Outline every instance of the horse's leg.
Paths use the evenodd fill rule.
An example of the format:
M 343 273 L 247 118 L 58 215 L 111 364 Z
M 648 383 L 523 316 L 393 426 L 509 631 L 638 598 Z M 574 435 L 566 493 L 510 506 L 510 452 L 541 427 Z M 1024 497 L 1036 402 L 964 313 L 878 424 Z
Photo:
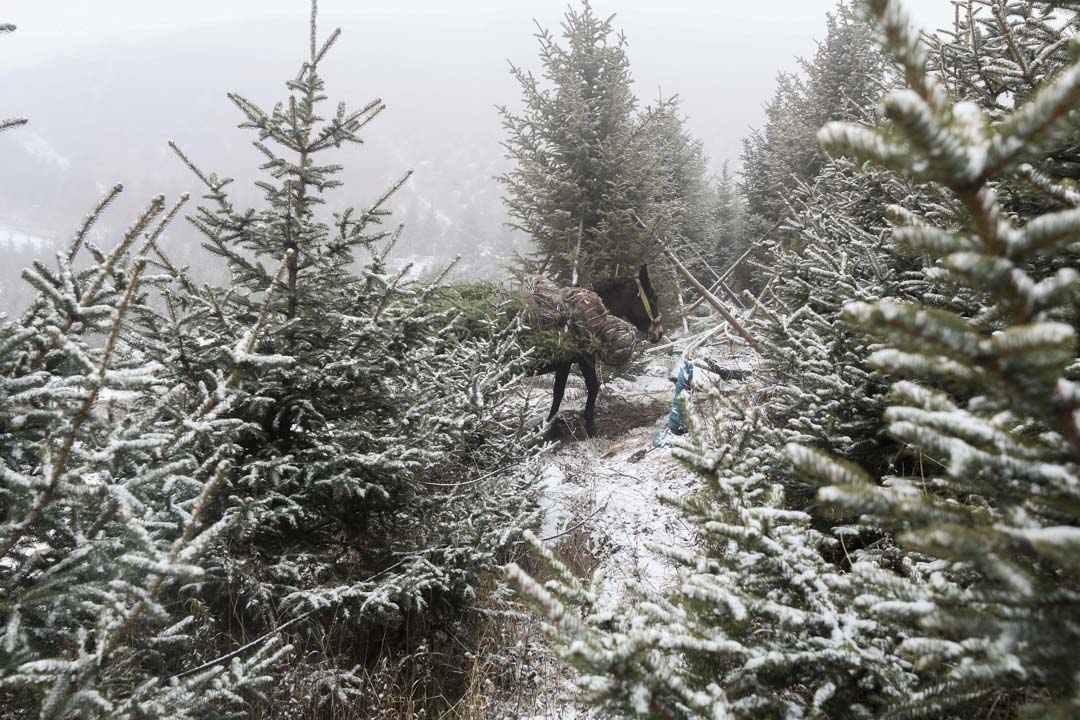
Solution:
M 564 363 L 555 367 L 555 379 L 553 389 L 553 397 L 551 409 L 547 421 L 549 422 L 553 421 L 559 410 L 565 391 L 567 381 L 571 367 L 571 363 Z
M 588 392 L 585 410 L 585 426 L 587 435 L 591 437 L 597 435 L 594 421 L 595 405 L 599 391 L 600 385 L 595 366 L 595 359 L 590 356 L 584 356 L 577 362 L 582 373 Z

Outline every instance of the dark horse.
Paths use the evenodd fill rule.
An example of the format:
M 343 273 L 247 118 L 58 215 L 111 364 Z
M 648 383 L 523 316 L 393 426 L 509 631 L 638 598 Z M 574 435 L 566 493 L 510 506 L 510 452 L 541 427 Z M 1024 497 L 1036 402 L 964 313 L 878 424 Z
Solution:
M 590 288 L 600 296 L 607 311 L 611 314 L 629 322 L 640 331 L 647 334 L 650 342 L 657 343 L 663 334 L 656 294 L 650 283 L 647 266 L 643 264 L 636 275 L 628 278 L 602 280 Z M 566 384 L 572 365 L 577 364 L 584 379 L 588 392 L 584 415 L 586 433 L 591 437 L 595 435 L 594 411 L 600 384 L 597 376 L 595 355 L 584 354 L 567 361 L 543 366 L 534 371 L 538 375 L 555 372 L 552 406 L 547 421 L 551 422 L 557 416 L 564 394 Z

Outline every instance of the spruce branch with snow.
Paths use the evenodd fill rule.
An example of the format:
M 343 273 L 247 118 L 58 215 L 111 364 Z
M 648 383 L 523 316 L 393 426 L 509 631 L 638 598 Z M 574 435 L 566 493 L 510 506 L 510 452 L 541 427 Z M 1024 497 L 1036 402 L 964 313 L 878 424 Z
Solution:
M 1044 83 L 1070 64 L 1068 44 L 1077 27 L 1077 10 L 1072 4 L 1043 0 L 1021 3 L 1000 3 L 993 0 L 969 0 L 957 4 L 952 30 L 924 36 L 930 66 L 946 85 L 955 100 L 977 102 L 996 121 L 1025 101 Z
M 889 717 L 938 717 L 962 704 L 999 702 L 1001 693 L 1039 717 L 1072 717 L 1077 711 L 1080 636 L 1073 632 L 1080 608 L 1075 546 L 1078 525 L 1076 480 L 1080 467 L 1080 393 L 1076 392 L 1077 273 L 1070 267 L 1055 267 L 1054 259 L 1075 258 L 1080 218 L 1074 206 L 1019 218 L 1003 210 L 997 184 L 1015 173 L 1034 177 L 1056 197 L 1069 199 L 1069 187 L 1033 173 L 1028 161 L 1040 162 L 1074 125 L 1076 101 L 1080 98 L 1080 62 L 1073 61 L 998 118 L 969 102 L 951 103 L 944 83 L 927 71 L 928 55 L 898 2 L 868 2 L 910 86 L 889 96 L 884 105 L 892 127 L 874 132 L 843 125 L 826 126 L 820 136 L 827 149 L 893 168 L 912 178 L 933 180 L 951 191 L 961 209 L 946 229 L 926 226 L 904 208 L 893 209 L 894 242 L 935 259 L 926 277 L 944 293 L 964 292 L 978 303 L 963 313 L 897 300 L 850 303 L 845 310 L 850 322 L 874 335 L 880 344 L 869 364 L 895 379 L 885 414 L 889 432 L 909 449 L 909 462 L 879 482 L 863 470 L 837 462 L 822 452 L 792 445 L 790 455 L 801 472 L 827 484 L 818 497 L 845 513 L 894 532 L 909 559 L 902 575 L 874 566 L 856 565 L 864 605 L 875 619 L 893 624 L 921 680 L 916 693 L 895 706 Z
M 24 125 L 28 122 L 25 118 L 8 118 L 6 119 L 0 118 L 0 132 L 19 126 Z M 17 29 L 15 25 L 7 23 L 0 23 L 0 37 L 13 32 Z
M 0 616 L 6 629 L 0 649 L 0 710 L 36 709 L 42 718 L 164 716 L 190 718 L 238 707 L 242 695 L 267 681 L 266 669 L 289 648 L 274 642 L 229 667 L 212 667 L 171 684 L 166 680 L 199 660 L 190 642 L 208 627 L 206 622 L 189 614 L 190 588 L 204 579 L 212 562 L 206 553 L 235 521 L 235 512 L 216 515 L 208 511 L 237 451 L 238 422 L 227 416 L 234 398 L 226 386 L 190 388 L 171 382 L 161 366 L 135 347 L 132 314 L 149 307 L 167 278 L 147 274 L 149 249 L 171 219 L 162 197 L 155 198 L 109 252 L 88 241 L 88 232 L 122 189 L 117 185 L 88 216 L 53 269 L 40 261 L 23 276 L 39 293 L 22 319 L 0 321 L 0 474 Z M 82 268 L 81 254 L 89 254 L 94 263 Z

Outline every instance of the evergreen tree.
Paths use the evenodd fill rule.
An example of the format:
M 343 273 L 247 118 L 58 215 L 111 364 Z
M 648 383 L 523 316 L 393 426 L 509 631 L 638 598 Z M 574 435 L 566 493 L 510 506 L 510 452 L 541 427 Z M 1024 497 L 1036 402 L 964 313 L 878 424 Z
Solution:
M 766 347 L 757 369 L 766 382 L 760 400 L 791 441 L 811 443 L 873 468 L 889 466 L 897 449 L 884 433 L 882 396 L 888 387 L 866 364 L 874 347 L 842 321 L 843 307 L 853 299 L 869 301 L 890 297 L 914 300 L 927 292 L 920 257 L 897 256 L 885 238 L 889 229 L 883 215 L 890 204 L 904 202 L 932 220 L 941 220 L 943 201 L 931 187 L 904 181 L 886 170 L 861 172 L 852 162 L 830 159 L 812 183 L 801 183 L 789 203 L 788 218 L 775 238 L 767 242 L 771 288 L 769 302 L 760 307 L 760 316 L 752 326 Z M 792 485 L 782 472 L 780 482 Z M 800 491 L 813 489 L 803 484 Z
M 481 576 L 534 518 L 529 479 L 505 470 L 524 456 L 526 440 L 518 413 L 507 404 L 524 360 L 506 307 L 488 305 L 479 321 L 434 287 L 411 285 L 404 280 L 410 268 L 389 275 L 386 259 L 402 229 L 386 227 L 388 200 L 409 176 L 405 175 L 367 208 L 322 211 L 342 168 L 331 158 L 340 147 L 360 142 L 359 132 L 385 109 L 378 99 L 352 111 L 343 104 L 324 116 L 323 62 L 340 33 L 318 44 L 313 3 L 308 53 L 286 100 L 267 112 L 239 94 L 229 96 L 258 138 L 254 144 L 264 158 L 263 202 L 259 208 L 237 209 L 226 191 L 231 180 L 201 171 L 177 148 L 177 153 L 205 186 L 208 203 L 189 219 L 205 238 L 205 247 L 227 264 L 233 282 L 227 287 L 196 288 L 176 270 L 178 292 L 168 306 L 189 309 L 177 323 L 170 316 L 146 320 L 147 347 L 190 383 L 224 366 L 239 374 L 234 417 L 242 422 L 241 453 L 228 477 L 218 512 L 238 512 L 243 519 L 220 546 L 219 568 L 202 585 L 201 599 L 213 614 L 238 613 L 246 632 L 303 619 L 321 642 L 336 643 L 332 632 L 356 636 L 347 653 L 290 669 L 295 682 L 357 693 L 364 679 L 351 671 L 366 659 L 368 634 L 432 616 L 435 627 L 453 621 L 477 593 Z M 278 361 L 270 367 L 251 368 L 247 354 L 206 353 L 207 339 L 234 342 L 261 303 L 269 302 L 267 329 L 256 349 Z M 286 259 L 281 292 L 269 300 L 263 295 L 270 269 L 279 258 Z M 153 326 L 171 326 L 171 334 L 154 333 Z
M 825 159 L 816 142 L 815 133 L 826 122 L 839 120 L 858 121 L 872 118 L 874 107 L 880 99 L 888 68 L 885 55 L 874 40 L 872 28 L 849 1 L 844 0 L 827 17 L 826 35 L 811 60 L 800 60 L 802 75 L 781 73 L 773 100 L 766 107 L 766 127 L 744 140 L 743 170 L 744 188 L 751 213 L 773 222 L 783 217 L 787 209 L 785 202 L 786 190 L 793 182 L 812 180 L 820 170 Z
M 658 202 L 664 179 L 658 170 L 650 128 L 665 108 L 640 114 L 634 97 L 625 37 L 614 32 L 613 16 L 605 20 L 596 15 L 589 0 L 582 0 L 580 10 L 568 9 L 562 27 L 565 47 L 544 28 L 537 33 L 544 78 L 551 86 L 515 65 L 511 69 L 522 90 L 522 111 L 518 115 L 506 107 L 499 108 L 508 137 L 503 146 L 516 168 L 498 179 L 506 186 L 505 202 L 514 227 L 528 234 L 534 240 L 541 266 L 568 283 L 576 266 L 582 283 L 616 275 L 616 269 L 635 267 L 658 255 L 656 244 L 667 228 L 672 209 Z M 651 236 L 636 222 L 635 214 L 649 219 L 656 232 Z
M 1067 3 L 1044 0 L 1022 3 L 999 3 L 988 0 L 969 0 L 957 4 L 954 25 L 952 32 L 929 35 L 924 39 L 928 44 L 928 68 L 938 76 L 956 100 L 976 102 L 995 120 L 1001 120 L 1018 104 L 1025 102 L 1043 83 L 1069 64 L 1068 41 L 1077 29 L 1076 10 Z
M 983 107 L 994 121 L 1002 119 L 1020 102 L 1025 102 L 1046 79 L 1055 75 L 1069 64 L 1068 42 L 1080 28 L 1080 13 L 1059 3 L 1041 0 L 1022 4 L 973 0 L 958 8 L 952 32 L 929 36 L 929 66 L 957 99 L 974 102 Z M 1080 181 L 1080 132 L 1074 130 L 1067 133 L 1041 158 L 1032 163 L 1033 169 L 1055 180 Z M 998 188 L 1004 207 L 1012 212 L 1029 215 L 1054 209 L 1058 200 L 1025 177 L 999 179 Z
M 713 206 L 711 211 L 712 239 L 713 245 L 709 253 L 718 268 L 729 268 L 748 248 L 754 231 L 747 217 L 745 199 L 739 191 L 734 177 L 725 161 L 720 173 L 713 178 Z M 735 286 L 745 285 L 744 271 L 736 274 L 731 284 Z
M 669 234 L 665 241 L 686 261 L 688 267 L 696 269 L 699 277 L 709 277 L 710 269 L 716 262 L 713 250 L 716 244 L 713 212 L 717 201 L 714 187 L 710 184 L 707 160 L 701 140 L 693 137 L 686 127 L 686 118 L 681 112 L 679 98 L 660 98 L 654 107 L 646 110 L 653 118 L 646 130 L 655 159 L 653 163 L 659 175 L 654 202 L 670 211 Z
M 938 259 L 928 277 L 947 292 L 957 288 L 980 301 L 976 312 L 962 314 L 895 300 L 848 305 L 849 319 L 881 339 L 871 364 L 899 380 L 894 386 L 886 416 L 890 433 L 912 450 L 912 471 L 888 476 L 879 484 L 866 472 L 796 446 L 790 452 L 802 471 L 831 483 L 820 498 L 895 533 L 913 560 L 900 576 L 875 567 L 858 567 L 867 608 L 906 636 L 904 648 L 924 678 L 918 693 L 896 708 L 897 717 L 936 717 L 961 703 L 992 702 L 1011 689 L 1031 716 L 1071 718 L 1080 710 L 1077 621 L 1080 603 L 1075 547 L 1078 525 L 1076 479 L 1080 466 L 1080 394 L 1075 390 L 1078 273 L 1071 267 L 1054 268 L 1053 257 L 1075 266 L 1080 220 L 1075 204 L 1018 221 L 1002 210 L 996 180 L 1030 170 L 1024 163 L 1041 160 L 1075 125 L 1080 89 L 1080 63 L 1074 61 L 999 119 L 970 103 L 950 104 L 945 86 L 927 71 L 927 54 L 896 2 L 870 2 L 911 89 L 891 94 L 885 104 L 893 129 L 877 133 L 841 125 L 826 126 L 821 135 L 826 146 L 949 188 L 963 209 L 946 231 L 927 226 L 900 207 L 893 212 L 895 241 Z M 1064 199 L 1070 189 L 1044 177 L 1045 186 Z
M 185 386 L 135 347 L 132 315 L 153 305 L 164 278 L 146 273 L 155 242 L 184 200 L 166 214 L 163 196 L 155 198 L 111 251 L 100 250 L 87 239 L 88 232 L 121 189 L 118 185 L 88 217 L 53 269 L 39 262 L 23 276 L 39 293 L 22 319 L 0 318 L 0 615 L 5 631 L 0 644 L 0 715 L 18 717 L 32 709 L 42 718 L 197 717 L 239 706 L 245 689 L 255 690 L 269 681 L 268 671 L 287 648 L 271 641 L 246 658 L 188 673 L 199 661 L 193 645 L 210 630 L 207 618 L 188 614 L 193 587 L 204 580 L 214 563 L 207 553 L 238 520 L 237 512 L 212 513 L 238 450 L 239 423 L 229 416 L 235 402 L 234 376 L 214 375 L 207 384 Z M 264 327 L 265 311 L 234 348 L 215 347 L 261 360 L 253 348 Z M 82 255 L 90 255 L 90 266 L 80 269 Z
M 793 181 L 812 179 L 818 167 L 819 160 L 816 148 L 807 138 L 811 136 L 812 120 L 805 117 L 805 81 L 792 73 L 780 73 L 777 78 L 777 86 L 772 99 L 766 106 L 766 121 L 763 130 L 754 130 L 751 135 L 743 140 L 743 176 L 742 189 L 747 198 L 749 212 L 768 220 L 776 220 L 782 216 L 784 191 Z

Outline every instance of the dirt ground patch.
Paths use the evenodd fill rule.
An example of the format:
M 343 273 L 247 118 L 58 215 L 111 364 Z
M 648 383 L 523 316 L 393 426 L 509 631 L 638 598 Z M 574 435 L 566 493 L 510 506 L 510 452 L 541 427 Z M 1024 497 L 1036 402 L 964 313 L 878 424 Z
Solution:
M 595 422 L 598 438 L 617 438 L 636 428 L 652 425 L 660 417 L 670 410 L 670 401 L 651 399 L 644 402 L 631 403 L 616 396 L 602 396 L 597 402 Z M 563 411 L 553 428 L 553 434 L 559 439 L 567 441 L 582 440 L 586 438 L 583 414 L 578 410 Z

